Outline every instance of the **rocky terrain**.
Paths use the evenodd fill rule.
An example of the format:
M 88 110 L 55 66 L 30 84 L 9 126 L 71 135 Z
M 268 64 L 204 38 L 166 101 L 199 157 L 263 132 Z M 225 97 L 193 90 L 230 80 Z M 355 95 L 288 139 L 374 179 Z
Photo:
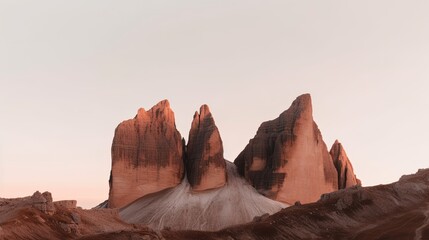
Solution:
M 84 210 L 76 206 L 77 202 L 73 200 L 67 201 L 53 201 L 51 193 L 47 192 L 42 193 L 36 192 L 31 196 L 14 199 L 8 199 L 0 198 L 0 240 L 7 239 L 13 240 L 18 239 L 32 240 L 49 239 L 77 239 L 84 236 L 101 234 L 106 232 L 110 233 L 118 231 L 132 231 L 137 227 L 123 222 L 119 217 L 118 210 L 110 209 Z M 154 232 L 144 227 L 140 227 L 139 230 L 146 231 L 146 235 L 154 233 Z
M 120 219 L 117 209 L 101 209 L 83 210 L 79 208 L 74 208 L 74 204 L 70 203 L 69 207 L 57 205 L 48 198 L 39 198 L 50 193 L 37 193 L 30 197 L 15 199 L 0 199 L 0 239 L 146 239 L 171 239 L 175 240 L 190 239 L 204 239 L 208 240 L 227 239 L 350 239 L 360 240 L 385 239 L 418 240 L 429 239 L 429 169 L 420 170 L 415 174 L 402 176 L 399 181 L 391 184 L 371 187 L 362 187 L 356 186 L 324 195 L 315 203 L 291 206 L 271 215 L 265 214 L 255 218 L 249 223 L 231 226 L 215 232 L 197 231 L 178 231 L 167 229 L 158 231 L 152 230 L 142 224 L 129 224 Z M 53 205 L 55 210 L 49 207 Z
M 163 235 L 168 239 L 282 239 L 353 239 L 357 240 L 386 239 L 416 240 L 423 239 L 429 239 L 429 169 L 420 170 L 415 174 L 403 176 L 399 181 L 391 184 L 371 187 L 353 187 L 322 195 L 321 199 L 314 203 L 289 207 L 273 215 L 256 219 L 251 223 L 230 227 L 214 233 L 189 231 L 175 232 L 164 232 Z
M 232 164 L 224 159 L 222 139 L 208 105 L 203 105 L 193 118 L 187 144 L 176 128 L 174 114 L 167 100 L 162 101 L 149 110 L 139 109 L 136 116 L 119 124 L 115 131 L 112 146 L 112 167 L 109 183 L 109 199 L 90 211 L 76 207 L 76 201 L 53 201 L 51 194 L 37 192 L 29 197 L 14 199 L 0 199 L 0 240 L 7 239 L 429 239 L 429 170 L 422 170 L 415 174 L 402 177 L 397 183 L 363 188 L 342 145 L 338 140 L 333 144 L 329 152 L 319 129 L 312 116 L 312 103 L 309 93 L 298 97 L 287 110 L 280 114 L 278 118 L 262 123 L 254 136 Z

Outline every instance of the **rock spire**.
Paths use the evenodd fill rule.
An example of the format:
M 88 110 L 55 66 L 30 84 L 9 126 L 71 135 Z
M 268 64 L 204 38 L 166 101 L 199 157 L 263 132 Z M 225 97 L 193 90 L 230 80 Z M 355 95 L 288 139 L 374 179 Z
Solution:
M 196 112 L 194 115 L 189 135 L 189 141 L 187 145 L 186 158 L 186 168 L 187 178 L 194 191 L 199 191 L 221 187 L 226 184 L 226 166 L 223 154 L 223 149 L 222 140 L 209 107 L 206 104 L 200 107 L 200 113 Z
M 245 177 L 259 192 L 272 199 L 291 204 L 297 202 L 305 203 L 317 201 L 321 194 L 337 190 L 338 183 L 336 170 L 317 125 L 313 120 L 311 98 L 308 93 L 300 96 L 294 101 L 289 109 L 282 113 L 276 119 L 262 123 L 254 137 L 234 161 L 241 175 Z

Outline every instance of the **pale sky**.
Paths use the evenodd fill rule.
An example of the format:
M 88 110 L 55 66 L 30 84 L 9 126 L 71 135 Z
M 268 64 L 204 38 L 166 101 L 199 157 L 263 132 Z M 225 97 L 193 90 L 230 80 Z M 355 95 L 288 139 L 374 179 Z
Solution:
M 223 140 L 226 158 L 232 162 L 253 136 L 261 122 L 275 118 L 287 109 L 295 98 L 302 93 L 312 93 L 314 116 L 329 149 L 336 138 L 342 142 L 363 185 L 368 186 L 396 181 L 399 177 L 429 166 L 427 150 L 429 143 L 429 1 L 361 1 L 253 1 L 249 0 L 183 1 L 76 1 L 38 1 L 0 0 L 0 197 L 30 196 L 34 191 L 51 191 L 55 200 L 78 199 L 78 205 L 89 208 L 107 199 L 109 174 L 111 164 L 110 149 L 115 127 L 123 120 L 134 117 L 139 107 L 150 108 L 162 99 L 169 99 L 176 116 L 177 129 L 187 138 L 193 114 L 202 103 L 210 106 Z

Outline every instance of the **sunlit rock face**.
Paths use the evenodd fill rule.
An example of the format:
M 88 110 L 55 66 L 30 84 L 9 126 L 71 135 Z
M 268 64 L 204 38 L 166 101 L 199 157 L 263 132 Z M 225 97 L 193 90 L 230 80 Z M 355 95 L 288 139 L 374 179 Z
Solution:
M 334 191 L 338 189 L 337 173 L 317 125 L 313 120 L 311 98 L 308 93 L 300 96 L 294 101 L 289 109 L 284 112 L 276 119 L 262 123 L 254 137 L 234 161 L 240 174 L 261 193 L 268 197 L 285 203 L 292 204 L 298 201 L 305 203 L 317 201 L 321 194 Z
M 175 126 L 174 114 L 166 99 L 149 110 L 140 109 L 135 118 L 122 122 L 116 129 L 112 147 L 112 166 L 108 207 L 112 208 L 123 207 L 146 195 L 179 185 L 183 181 L 188 181 L 192 191 L 199 192 L 223 187 L 227 182 L 226 166 L 223 154 L 222 140 L 209 107 L 204 104 L 194 116 L 189 134 L 189 141 L 186 146 Z M 311 98 L 308 93 L 300 96 L 294 101 L 289 109 L 280 114 L 278 118 L 262 123 L 254 137 L 234 161 L 240 175 L 262 194 L 272 199 L 293 205 L 296 201 L 305 203 L 317 201 L 321 194 L 360 184 L 359 180 L 355 177 L 352 166 L 340 143 L 336 142 L 329 153 L 317 125 L 313 119 Z
M 353 167 L 341 143 L 337 140 L 336 140 L 334 144 L 332 146 L 330 152 L 330 154 L 333 160 L 333 162 L 337 170 L 338 174 L 338 189 L 342 189 L 350 187 L 357 185 L 361 185 L 361 180 L 357 179 L 355 174 L 354 173 Z
M 171 109 L 168 100 L 163 100 L 149 110 L 139 109 L 137 114 L 134 119 L 127 120 L 119 124 L 115 131 L 112 147 L 112 167 L 110 181 L 110 188 L 108 206 L 112 208 L 122 207 L 145 195 L 178 185 L 184 177 L 183 150 L 184 146 L 180 134 L 176 129 L 174 113 Z
M 193 119 L 189 135 L 189 140 L 186 153 L 186 170 L 187 178 L 191 186 L 194 191 L 201 191 L 221 187 L 225 185 L 226 181 L 226 167 L 223 152 L 223 144 L 218 129 L 215 124 L 213 117 L 207 104 L 200 107 L 200 113 L 196 112 Z

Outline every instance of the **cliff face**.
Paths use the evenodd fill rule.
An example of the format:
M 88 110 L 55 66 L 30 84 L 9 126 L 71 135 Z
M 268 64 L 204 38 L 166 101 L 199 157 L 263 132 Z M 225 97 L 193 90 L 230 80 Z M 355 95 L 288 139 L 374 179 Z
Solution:
M 167 100 L 163 100 L 149 110 L 140 109 L 134 119 L 124 121 L 116 128 L 112 146 L 112 166 L 108 207 L 114 208 L 123 207 L 146 195 L 179 185 L 183 181 L 186 170 L 186 178 L 193 193 L 223 187 L 227 182 L 226 164 L 223 154 L 222 140 L 209 107 L 204 104 L 194 116 L 189 134 L 189 141 L 187 146 L 176 128 L 174 114 Z M 260 193 L 272 199 L 289 204 L 299 201 L 303 203 L 316 202 L 322 194 L 359 184 L 359 180 L 355 177 L 352 166 L 340 143 L 336 142 L 329 153 L 317 125 L 313 119 L 311 98 L 308 93 L 298 97 L 287 110 L 280 114 L 278 118 L 262 123 L 254 137 L 234 161 L 238 172 Z
M 176 130 L 174 114 L 171 109 L 168 101 L 165 100 L 160 102 L 148 111 L 140 109 L 134 119 L 127 120 L 123 122 L 116 128 L 112 146 L 112 167 L 110 181 L 110 188 L 108 206 L 112 208 L 122 207 L 145 195 L 178 185 L 181 181 L 184 175 L 183 152 L 183 144 L 180 133 Z
M 221 187 L 225 185 L 226 181 L 226 167 L 223 155 L 223 147 L 221 138 L 218 129 L 215 124 L 213 117 L 207 104 L 200 107 L 200 113 L 196 112 L 193 119 L 189 135 L 189 140 L 186 152 L 186 168 L 187 178 L 194 191 L 201 191 Z
M 333 162 L 337 170 L 338 174 L 338 189 L 342 189 L 350 187 L 357 185 L 361 185 L 361 183 L 359 179 L 357 179 L 355 174 L 354 173 L 353 167 L 341 143 L 337 140 L 336 140 L 334 144 L 332 146 L 330 152 L 330 154 L 333 160 Z
M 294 101 L 289 109 L 284 112 L 276 119 L 262 123 L 255 136 L 235 160 L 234 162 L 237 166 L 240 174 L 246 178 L 259 192 L 272 199 L 291 204 L 297 201 L 304 203 L 313 202 L 319 199 L 321 194 L 334 191 L 338 189 L 337 173 L 317 125 L 313 120 L 311 98 L 308 93 L 300 96 Z

